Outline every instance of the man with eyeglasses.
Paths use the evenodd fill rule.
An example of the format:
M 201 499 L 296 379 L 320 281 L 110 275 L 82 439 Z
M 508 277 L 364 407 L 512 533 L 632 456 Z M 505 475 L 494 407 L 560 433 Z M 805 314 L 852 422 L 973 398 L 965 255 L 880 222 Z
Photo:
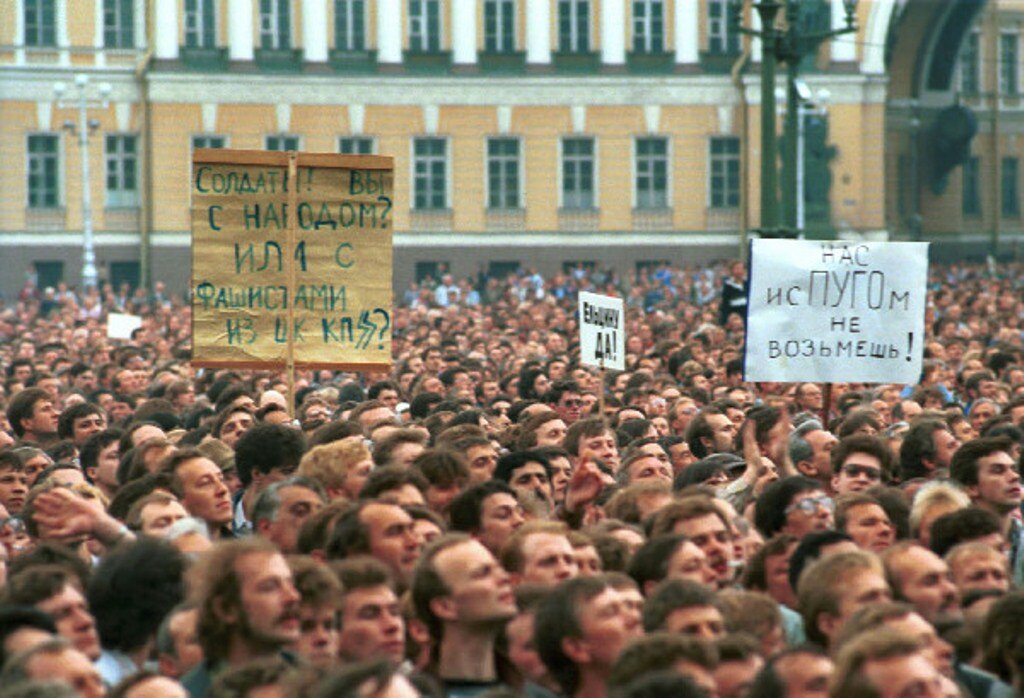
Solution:
M 842 440 L 837 444 L 832 453 L 833 474 L 831 484 L 835 497 L 855 492 L 862 492 L 872 487 L 886 482 L 895 465 L 895 458 L 883 440 L 875 436 L 853 435 Z
M 583 405 L 580 388 L 575 381 L 557 381 L 544 397 L 545 401 L 559 416 L 566 425 L 570 426 L 581 417 Z
M 812 532 L 827 530 L 833 528 L 833 500 L 826 494 L 817 481 L 801 476 L 790 476 L 774 482 L 767 486 L 757 501 L 755 511 L 755 524 L 763 536 L 767 539 L 779 533 L 786 533 L 799 539 Z

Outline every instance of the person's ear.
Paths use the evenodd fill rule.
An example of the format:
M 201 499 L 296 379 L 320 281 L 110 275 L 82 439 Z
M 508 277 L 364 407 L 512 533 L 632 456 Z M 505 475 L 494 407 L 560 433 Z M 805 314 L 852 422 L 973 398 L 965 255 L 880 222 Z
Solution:
M 457 611 L 455 603 L 449 595 L 436 597 L 430 601 L 429 606 L 433 614 L 439 619 L 443 621 L 453 621 L 457 616 Z
M 582 638 L 566 637 L 561 642 L 562 651 L 574 664 L 581 665 L 589 663 L 591 658 L 589 643 Z

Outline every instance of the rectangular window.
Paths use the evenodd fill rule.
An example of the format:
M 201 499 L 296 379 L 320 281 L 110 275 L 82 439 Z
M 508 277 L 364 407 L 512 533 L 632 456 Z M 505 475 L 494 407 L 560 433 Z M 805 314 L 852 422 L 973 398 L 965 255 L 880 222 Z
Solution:
M 354 52 L 366 50 L 366 36 L 365 19 L 366 13 L 365 0 L 335 0 L 335 45 L 337 50 Z
M 663 0 L 633 0 L 633 51 L 639 53 L 659 53 L 664 51 L 665 39 L 664 6 Z
M 204 148 L 217 148 L 219 149 L 227 147 L 226 137 L 222 136 L 208 135 L 202 136 L 193 136 L 192 141 L 192 145 L 193 149 Z
M 981 206 L 980 179 L 980 165 L 978 156 L 970 156 L 962 165 L 962 212 L 964 216 L 980 216 L 982 212 Z
M 291 6 L 289 0 L 260 0 L 260 44 L 263 49 L 291 49 Z
M 338 142 L 338 152 L 342 154 L 349 154 L 366 155 L 374 153 L 374 143 L 372 138 L 366 137 L 341 137 Z
M 412 52 L 439 52 L 441 45 L 441 15 L 440 0 L 409 0 L 409 47 Z
M 640 209 L 663 209 L 669 207 L 668 186 L 668 139 L 661 137 L 636 138 L 635 167 L 636 206 Z
M 56 46 L 56 27 L 55 0 L 24 0 L 24 45 L 32 47 L 49 47 Z
M 133 135 L 106 135 L 105 140 L 106 178 L 106 206 L 111 208 L 138 207 L 138 170 L 137 137 Z
M 505 53 L 515 51 L 515 0 L 484 0 L 484 48 L 487 53 Z
M 132 48 L 134 44 L 134 21 L 133 0 L 103 0 L 104 44 L 105 48 Z
M 1003 157 L 1001 164 L 1001 209 L 1003 217 L 1018 217 L 1020 213 L 1019 186 L 1019 160 L 1015 157 Z
M 413 207 L 418 210 L 442 210 L 447 208 L 447 141 L 443 138 L 416 138 L 414 142 L 413 173 L 414 177 L 413 188 Z
M 711 139 L 710 146 L 710 204 L 711 208 L 725 209 L 738 207 L 740 202 L 740 140 L 735 137 L 716 137 Z
M 739 53 L 740 47 L 740 38 L 738 32 L 731 25 L 729 14 L 729 0 L 708 0 L 707 7 L 707 20 L 708 50 L 710 54 L 721 55 L 731 55 Z
M 1019 71 L 1018 67 L 1019 55 L 1019 40 L 1016 34 L 1005 33 L 1000 35 L 999 50 L 999 89 L 1001 94 L 1013 96 L 1019 94 Z
M 558 0 L 558 41 L 559 51 L 563 53 L 585 53 L 590 51 L 590 5 L 589 0 Z
M 490 209 L 514 209 L 520 207 L 519 152 L 519 140 L 515 138 L 490 138 L 487 143 L 488 205 Z
M 189 48 L 213 48 L 216 44 L 216 25 L 215 0 L 185 0 L 184 11 L 185 46 Z
M 266 150 L 273 151 L 300 151 L 300 139 L 296 136 L 284 135 L 266 136 Z
M 28 153 L 27 181 L 28 199 L 28 207 L 36 209 L 53 208 L 59 206 L 59 136 L 46 134 L 28 135 L 27 149 Z
M 966 95 L 976 95 L 980 92 L 979 69 L 980 58 L 979 49 L 979 35 L 978 31 L 972 31 L 965 37 L 959 58 L 960 78 L 960 91 Z
M 566 209 L 593 209 L 595 205 L 595 166 L 594 155 L 595 151 L 593 138 L 567 138 L 562 140 L 562 206 Z

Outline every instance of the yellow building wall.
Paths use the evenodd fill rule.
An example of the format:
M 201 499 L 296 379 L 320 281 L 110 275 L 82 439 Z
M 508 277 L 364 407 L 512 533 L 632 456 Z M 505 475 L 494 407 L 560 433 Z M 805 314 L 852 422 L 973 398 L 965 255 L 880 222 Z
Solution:
M 27 158 L 27 135 L 39 131 L 35 104 L 24 102 L 2 102 L 0 106 L 3 126 L 0 130 L 0 154 L 5 162 L 25 162 Z M 25 227 L 25 215 L 27 203 L 27 178 L 24 168 L 8 168 L 6 174 L 11 175 L 17 172 L 19 176 L 3 176 L 5 185 L 0 192 L 0 218 L 19 228 Z
M 485 158 L 486 140 L 488 136 L 497 134 L 496 110 L 492 107 L 447 107 L 440 110 L 438 129 L 439 134 L 449 136 L 450 154 L 452 208 L 454 216 L 453 227 L 457 230 L 485 230 L 485 202 L 486 180 Z
M 364 122 L 364 130 L 368 135 L 377 133 L 379 154 L 394 156 L 395 169 L 393 199 L 399 203 L 393 209 L 396 230 L 408 230 L 410 222 L 411 196 L 411 140 L 413 136 L 424 135 L 423 111 L 417 107 L 402 107 L 368 106 L 365 111 Z
M 591 107 L 586 110 L 586 134 L 595 136 L 597 152 L 598 203 L 600 208 L 599 229 L 605 231 L 632 229 L 633 185 L 633 135 L 645 132 L 642 109 L 632 106 L 627 107 Z
M 526 225 L 527 230 L 553 231 L 558 229 L 559 183 L 560 166 L 558 161 L 560 150 L 559 141 L 563 135 L 572 135 L 571 112 L 568 107 L 518 107 L 513 110 L 511 131 L 524 137 L 524 149 L 522 161 L 524 172 L 525 190 L 527 194 Z

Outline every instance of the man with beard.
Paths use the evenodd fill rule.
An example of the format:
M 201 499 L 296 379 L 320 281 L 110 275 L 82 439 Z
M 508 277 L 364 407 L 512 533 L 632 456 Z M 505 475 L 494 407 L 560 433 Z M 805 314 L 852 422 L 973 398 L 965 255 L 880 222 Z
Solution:
M 258 660 L 271 660 L 283 656 L 290 661 L 291 657 L 281 650 L 301 639 L 300 595 L 294 584 L 292 573 L 285 559 L 272 544 L 258 537 L 219 543 L 192 568 L 191 585 L 199 613 L 197 631 L 205 660 L 183 678 L 182 683 L 193 698 L 205 697 L 216 675 L 227 669 Z
M 501 685 L 500 669 L 495 652 L 495 645 L 507 622 L 515 616 L 517 611 L 509 575 L 482 544 L 464 534 L 449 534 L 439 539 L 425 552 L 416 569 L 411 591 L 416 614 L 427 627 L 433 643 L 433 647 L 427 671 L 442 682 L 448 695 L 472 695 Z
M 516 451 L 500 457 L 494 473 L 494 479 L 507 483 L 516 493 L 521 502 L 535 500 L 546 506 L 549 512 L 553 509 L 554 496 L 551 481 L 552 470 L 550 464 L 544 456 L 534 451 Z
M 900 449 L 900 475 L 903 482 L 916 478 L 934 479 L 943 476 L 950 467 L 953 455 L 960 446 L 959 441 L 943 420 L 935 419 L 923 419 L 916 422 L 905 434 Z

